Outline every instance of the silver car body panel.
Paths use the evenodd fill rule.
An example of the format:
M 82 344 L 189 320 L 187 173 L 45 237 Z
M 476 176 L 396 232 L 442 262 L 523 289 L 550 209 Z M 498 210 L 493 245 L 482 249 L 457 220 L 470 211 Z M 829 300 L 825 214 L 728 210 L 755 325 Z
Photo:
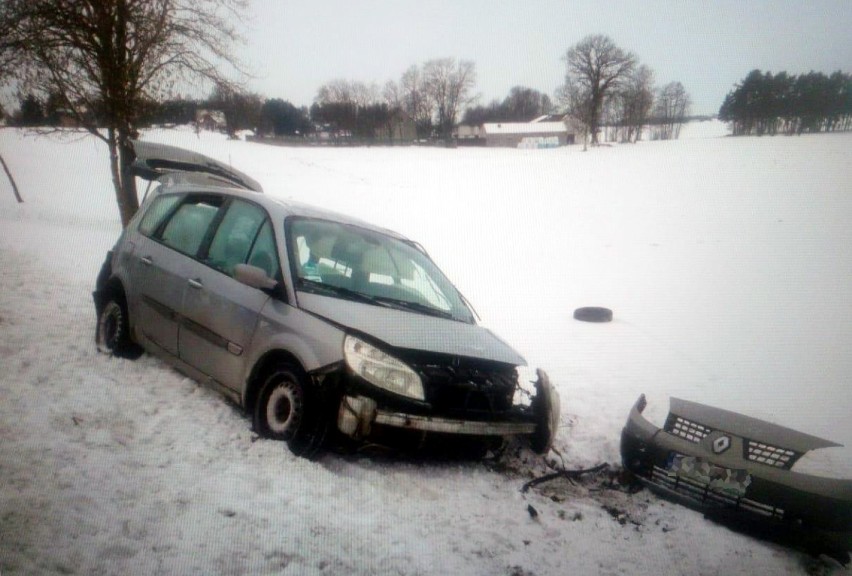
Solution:
M 157 242 L 151 240 L 135 232 L 130 232 L 134 247 L 131 258 L 126 262 L 133 286 L 128 291 L 128 302 L 131 318 L 135 320 L 137 329 L 164 350 L 178 356 L 178 321 L 176 301 L 181 301 L 186 283 L 185 271 L 189 260 L 181 256 L 176 258 L 173 250 Z
M 224 384 L 239 391 L 242 387 L 240 383 L 245 370 L 244 352 L 250 348 L 252 338 L 262 310 L 270 296 L 260 290 L 247 286 L 220 272 L 196 261 L 192 261 L 188 268 L 190 281 L 185 288 L 181 306 L 182 324 L 179 331 L 179 354 L 182 360 L 203 370 L 207 375 Z
M 345 335 L 344 331 L 324 320 L 293 306 L 271 298 L 262 311 L 260 319 L 256 327 L 247 361 L 249 370 L 258 360 L 271 351 L 283 350 L 292 354 L 307 372 L 312 372 L 343 360 L 343 342 Z M 249 374 L 248 370 L 244 375 L 247 381 Z
M 271 355 L 288 354 L 320 382 L 331 372 L 344 373 L 343 345 L 347 332 L 356 332 L 396 350 L 413 351 L 520 366 L 526 364 L 525 359 L 491 331 L 479 325 L 415 312 L 296 290 L 285 233 L 291 217 L 322 219 L 384 234 L 424 250 L 400 234 L 345 215 L 264 195 L 260 184 L 237 170 L 197 153 L 164 145 L 136 142 L 136 174 L 158 182 L 118 240 L 109 263 L 110 282 L 119 281 L 126 294 L 131 333 L 137 342 L 199 381 L 212 386 L 246 407 L 256 369 Z M 278 295 L 242 283 L 194 256 L 184 254 L 151 237 L 141 234 L 138 227 L 152 203 L 164 195 L 217 195 L 246 200 L 263 209 L 271 223 L 280 269 Z M 376 406 L 375 412 L 353 422 L 424 431 L 463 434 L 536 434 L 546 427 L 547 449 L 556 429 L 548 423 L 558 420 L 558 397 L 547 385 L 542 392 L 550 401 L 536 412 L 529 410 L 493 421 L 458 419 L 422 412 L 409 414 L 398 404 Z M 376 404 L 371 398 L 365 407 Z M 344 419 L 351 424 L 351 414 Z M 228 209 L 224 202 L 219 209 Z
M 425 351 L 476 358 L 516 365 L 526 365 L 525 359 L 503 341 L 486 328 L 476 325 L 405 311 L 304 292 L 297 292 L 300 307 L 338 324 L 376 338 L 396 348 Z

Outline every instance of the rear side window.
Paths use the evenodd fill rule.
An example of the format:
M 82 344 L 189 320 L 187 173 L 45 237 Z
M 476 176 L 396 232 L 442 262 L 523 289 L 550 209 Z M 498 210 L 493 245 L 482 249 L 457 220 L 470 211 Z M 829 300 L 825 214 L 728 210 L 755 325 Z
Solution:
M 161 239 L 164 244 L 190 256 L 196 255 L 206 235 L 211 224 L 219 211 L 221 204 L 221 198 L 199 197 L 191 197 L 180 206 L 168 222 L 163 230 Z
M 159 196 L 154 200 L 141 221 L 138 228 L 140 233 L 146 236 L 151 236 L 182 197 L 178 195 Z

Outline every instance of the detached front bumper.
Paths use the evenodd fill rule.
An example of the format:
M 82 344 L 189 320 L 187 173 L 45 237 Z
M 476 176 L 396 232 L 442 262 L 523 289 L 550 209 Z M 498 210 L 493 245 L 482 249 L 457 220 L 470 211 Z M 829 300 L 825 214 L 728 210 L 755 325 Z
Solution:
M 342 398 L 338 414 L 338 427 L 341 432 L 355 439 L 370 438 L 377 426 L 428 433 L 453 434 L 468 436 L 529 436 L 534 451 L 545 453 L 550 449 L 558 427 L 560 411 L 560 400 L 557 392 L 552 387 L 546 374 L 539 369 L 535 398 L 527 411 L 518 415 L 517 419 L 497 421 L 463 420 L 432 415 L 412 414 L 381 408 L 375 400 L 363 395 L 347 395 Z
M 810 449 L 837 446 L 837 444 L 750 417 L 674 398 L 664 429 L 657 428 L 642 416 L 646 403 L 644 395 L 634 405 L 622 433 L 621 452 L 624 467 L 635 474 L 641 481 L 665 497 L 702 510 L 707 517 L 779 542 L 814 551 L 844 551 L 852 550 L 852 480 L 828 478 L 798 473 L 791 470 L 796 461 Z

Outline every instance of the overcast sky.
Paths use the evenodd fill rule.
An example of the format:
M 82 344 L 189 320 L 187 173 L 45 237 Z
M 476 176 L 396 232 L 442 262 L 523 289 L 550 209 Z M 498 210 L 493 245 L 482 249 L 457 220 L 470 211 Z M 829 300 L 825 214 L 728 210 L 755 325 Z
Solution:
M 280 97 L 297 105 L 310 105 L 320 84 L 340 78 L 384 85 L 387 80 L 397 80 L 409 66 L 445 56 L 475 61 L 477 69 L 477 88 L 482 104 L 505 97 L 512 86 L 524 85 L 552 95 L 565 76 L 563 57 L 568 48 L 589 34 L 604 33 L 655 71 L 658 86 L 676 80 L 682 82 L 692 97 L 694 114 L 716 113 L 726 93 L 753 68 L 801 74 L 812 70 L 829 73 L 838 69 L 852 73 L 852 0 L 809 0 L 798 1 L 717 0 L 704 2 L 685 0 L 602 1 L 536 0 L 419 0 L 251 0 L 245 31 L 247 43 L 242 52 L 253 73 L 248 87 L 266 97 Z

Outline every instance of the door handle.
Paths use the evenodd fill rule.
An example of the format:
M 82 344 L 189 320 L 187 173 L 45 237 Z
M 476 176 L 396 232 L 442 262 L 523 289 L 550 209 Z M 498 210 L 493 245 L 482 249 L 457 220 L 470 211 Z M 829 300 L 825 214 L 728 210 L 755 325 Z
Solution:
M 140 258 L 141 262 L 146 265 L 151 265 L 153 261 L 151 257 L 149 256 L 144 256 Z
M 189 279 L 188 282 L 189 285 L 194 288 L 199 289 L 203 288 L 203 284 L 199 280 L 195 279 Z

